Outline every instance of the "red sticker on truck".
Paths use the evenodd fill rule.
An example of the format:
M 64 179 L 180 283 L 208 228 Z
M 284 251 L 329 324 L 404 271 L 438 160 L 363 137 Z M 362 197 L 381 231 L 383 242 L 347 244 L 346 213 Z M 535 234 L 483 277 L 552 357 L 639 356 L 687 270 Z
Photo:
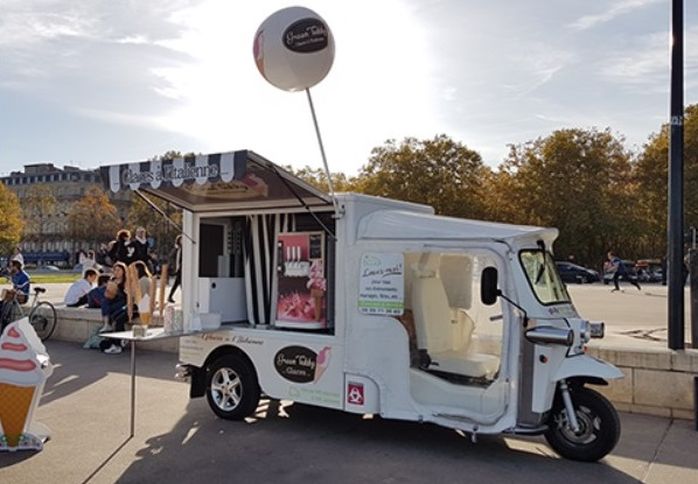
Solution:
M 364 388 L 363 384 L 359 383 L 352 382 L 348 382 L 347 387 L 347 403 L 354 405 L 364 405 Z

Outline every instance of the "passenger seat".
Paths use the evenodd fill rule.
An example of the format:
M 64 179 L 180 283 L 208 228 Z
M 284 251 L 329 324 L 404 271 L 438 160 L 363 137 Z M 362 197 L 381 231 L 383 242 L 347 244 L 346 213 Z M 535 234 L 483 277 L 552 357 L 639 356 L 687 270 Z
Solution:
M 471 318 L 464 311 L 459 311 L 461 317 L 452 318 L 452 312 L 445 289 L 440 279 L 433 270 L 415 269 L 413 273 L 412 294 L 412 303 L 417 336 L 417 343 L 419 351 L 426 350 L 428 356 L 427 369 L 479 378 L 492 378 L 499 368 L 499 358 L 493 355 L 469 351 L 474 324 Z

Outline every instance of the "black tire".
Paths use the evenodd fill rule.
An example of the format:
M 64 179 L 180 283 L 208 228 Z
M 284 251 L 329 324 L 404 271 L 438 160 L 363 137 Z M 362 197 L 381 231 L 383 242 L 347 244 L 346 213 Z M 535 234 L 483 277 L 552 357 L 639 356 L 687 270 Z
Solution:
M 41 340 L 44 341 L 50 338 L 55 329 L 57 321 L 57 315 L 54 307 L 50 302 L 42 301 L 29 313 L 29 321 L 32 326 Z
M 229 354 L 220 357 L 213 362 L 208 369 L 206 379 L 206 395 L 208 403 L 215 414 L 222 418 L 232 420 L 240 420 L 253 414 L 258 406 L 260 395 L 260 389 L 254 369 L 243 357 L 233 354 Z
M 620 437 L 620 421 L 616 410 L 606 398 L 594 390 L 582 387 L 575 387 L 570 389 L 572 401 L 580 428 L 580 432 L 575 434 L 566 426 L 567 416 L 560 394 L 556 395 L 549 421 L 549 429 L 545 434 L 545 438 L 553 449 L 563 457 L 573 460 L 588 462 L 598 461 L 612 451 Z

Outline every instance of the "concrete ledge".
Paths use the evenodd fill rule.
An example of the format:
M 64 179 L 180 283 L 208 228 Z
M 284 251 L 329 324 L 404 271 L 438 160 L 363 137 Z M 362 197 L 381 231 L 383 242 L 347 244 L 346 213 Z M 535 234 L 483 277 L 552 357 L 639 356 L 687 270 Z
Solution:
M 57 317 L 57 322 L 56 329 L 52 337 L 54 339 L 64 341 L 83 343 L 89 338 L 93 331 L 102 326 L 101 310 L 97 309 L 79 308 L 56 307 Z M 175 338 L 171 338 L 147 343 L 140 343 L 138 347 L 150 350 L 177 353 L 179 349 L 179 339 Z
M 619 410 L 634 413 L 685 419 L 692 419 L 694 406 L 693 395 L 693 378 L 698 376 L 698 350 L 673 351 L 666 349 L 640 349 L 617 346 L 590 346 L 588 353 L 617 366 L 624 373 L 625 379 L 610 381 L 608 386 L 593 387 L 610 399 Z M 99 309 L 73 308 L 57 307 L 58 323 L 53 338 L 59 340 L 84 343 L 92 332 L 103 324 Z M 177 353 L 179 348 L 179 339 L 173 338 L 144 344 L 140 346 L 150 350 Z
M 693 381 L 698 374 L 698 350 L 689 349 L 682 351 L 675 351 L 667 349 L 642 349 L 632 348 L 595 346 L 589 348 L 589 354 L 617 366 L 626 375 L 624 379 L 610 381 L 608 387 L 595 387 L 615 404 L 619 410 L 635 413 L 686 419 L 692 419 L 694 415 Z

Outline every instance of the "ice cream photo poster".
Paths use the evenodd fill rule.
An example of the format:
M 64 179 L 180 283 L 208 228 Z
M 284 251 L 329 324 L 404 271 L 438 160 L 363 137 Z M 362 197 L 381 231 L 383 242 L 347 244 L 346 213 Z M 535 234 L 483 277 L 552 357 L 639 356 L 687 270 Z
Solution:
M 52 373 L 53 369 L 44 346 L 36 334 L 28 319 L 24 318 L 8 325 L 0 338 L 0 451 L 39 450 L 43 449 L 43 437 L 31 434 L 33 413 L 38 405 L 46 380 Z

